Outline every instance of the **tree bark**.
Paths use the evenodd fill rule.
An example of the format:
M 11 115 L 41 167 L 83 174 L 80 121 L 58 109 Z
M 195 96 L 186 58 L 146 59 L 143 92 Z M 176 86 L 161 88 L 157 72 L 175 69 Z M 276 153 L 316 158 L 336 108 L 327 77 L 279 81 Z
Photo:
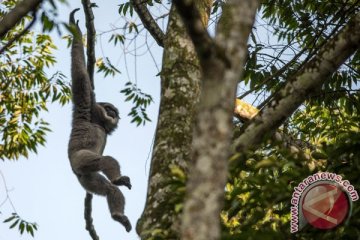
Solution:
M 143 213 L 137 224 L 137 232 L 142 239 L 146 239 L 159 237 L 162 239 L 180 239 L 181 211 L 181 207 L 176 209 L 176 203 L 182 204 L 183 194 L 180 189 L 175 189 L 171 183 L 174 177 L 173 172 L 175 168 L 185 173 L 188 171 L 188 163 L 191 158 L 191 148 L 195 107 L 198 102 L 200 91 L 200 80 L 201 76 L 199 64 L 193 45 L 179 16 L 175 10 L 173 5 L 170 12 L 166 36 L 164 40 L 164 44 L 163 65 L 161 73 L 161 98 L 159 115 L 152 158 L 149 179 L 146 205 Z M 206 11 L 202 12 L 203 24 L 207 23 L 212 1 L 204 0 L 197 3 Z
M 19 21 L 31 11 L 35 11 L 40 4 L 41 4 L 42 0 L 23 0 L 23 1 L 17 4 L 16 7 L 3 17 L 0 22 L 0 38 L 3 38 L 7 32 L 13 28 Z
M 138 15 L 142 22 L 144 26 L 155 40 L 159 46 L 164 47 L 164 41 L 165 35 L 161 29 L 158 25 L 148 9 L 146 5 L 147 5 L 146 1 L 140 0 L 130 0 L 130 1 Z
M 194 1 L 188 1 L 174 0 L 184 21 L 197 52 L 203 73 L 203 86 L 199 106 L 199 110 L 196 116 L 195 129 L 193 143 L 193 161 L 189 169 L 190 173 L 187 188 L 182 227 L 182 240 L 211 240 L 220 239 L 220 214 L 223 204 L 224 190 L 227 178 L 227 167 L 230 150 L 233 125 L 232 121 L 237 83 L 240 80 L 247 51 L 247 41 L 255 18 L 255 14 L 259 5 L 258 1 L 250 0 L 236 1 L 238 0 L 228 1 L 224 7 L 217 31 L 215 39 L 212 39 L 207 31 L 199 25 L 201 19 Z

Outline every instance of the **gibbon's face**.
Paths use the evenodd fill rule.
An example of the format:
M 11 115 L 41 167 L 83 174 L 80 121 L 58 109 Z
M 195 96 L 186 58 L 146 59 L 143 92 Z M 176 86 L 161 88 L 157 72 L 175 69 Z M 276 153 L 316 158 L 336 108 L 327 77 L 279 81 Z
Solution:
M 110 103 L 108 103 L 99 102 L 97 105 L 99 109 L 100 113 L 100 118 L 101 124 L 104 128 L 107 133 L 109 134 L 113 132 L 116 128 L 119 120 L 120 119 L 118 110 L 115 106 Z

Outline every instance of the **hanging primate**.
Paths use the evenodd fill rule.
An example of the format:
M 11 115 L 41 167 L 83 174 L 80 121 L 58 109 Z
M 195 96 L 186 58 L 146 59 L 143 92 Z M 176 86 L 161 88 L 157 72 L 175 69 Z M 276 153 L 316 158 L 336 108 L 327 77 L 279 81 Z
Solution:
M 119 163 L 112 156 L 103 156 L 103 151 L 106 144 L 107 135 L 111 134 L 116 129 L 119 119 L 119 113 L 117 108 L 109 103 L 96 102 L 89 76 L 86 69 L 84 52 L 82 40 L 82 34 L 77 21 L 75 24 L 74 13 L 80 9 L 75 9 L 70 13 L 69 23 L 75 31 L 72 44 L 71 55 L 72 96 L 73 100 L 73 114 L 72 129 L 68 147 L 68 156 L 70 160 L 71 166 L 80 183 L 88 192 L 104 196 L 106 196 L 110 212 L 113 219 L 121 223 L 129 233 L 132 227 L 129 220 L 124 214 L 125 198 L 117 186 L 123 185 L 131 189 L 131 185 L 129 177 L 125 176 L 121 176 Z M 106 176 L 105 178 L 100 172 Z

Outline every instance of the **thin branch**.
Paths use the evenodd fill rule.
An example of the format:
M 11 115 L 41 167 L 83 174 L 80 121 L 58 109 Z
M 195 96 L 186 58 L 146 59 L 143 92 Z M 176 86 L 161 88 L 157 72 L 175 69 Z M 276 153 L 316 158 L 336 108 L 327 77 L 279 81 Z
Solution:
M 32 27 L 35 22 L 37 18 L 36 16 L 36 12 L 34 10 L 33 14 L 33 18 L 30 23 L 29 23 L 27 27 L 26 27 L 18 34 L 15 37 L 8 41 L 8 43 L 0 49 L 0 55 L 10 46 L 16 41 L 20 39 L 22 36 L 26 34 L 28 30 Z
M 294 56 L 293 59 L 292 59 L 281 68 L 279 69 L 273 74 L 264 79 L 261 83 L 257 84 L 254 88 L 250 89 L 241 95 L 236 98 L 241 99 L 242 99 L 252 92 L 257 90 L 261 88 L 265 84 L 273 79 L 278 77 L 282 75 L 292 64 L 296 62 L 299 57 L 308 49 L 306 48 L 304 48 Z
M 13 210 L 13 212 L 17 213 L 17 212 L 13 203 L 10 197 L 9 193 L 10 191 L 7 185 L 6 180 L 4 175 L 1 170 L 0 173 L 0 175 L 3 183 L 6 196 L 4 200 L 0 203 L 0 207 L 1 207 L 7 202 L 9 202 Z
M 84 203 L 85 207 L 84 216 L 86 223 L 86 229 L 89 233 L 93 240 L 99 240 L 99 238 L 97 234 L 93 224 L 93 220 L 91 215 L 92 209 L 92 194 L 88 193 L 86 193 L 85 201 Z
M 159 46 L 163 47 L 164 45 L 165 34 L 164 33 L 154 19 L 146 6 L 146 1 L 140 0 L 131 0 L 130 2 L 139 16 L 144 26 L 149 32 L 155 40 Z
M 290 78 L 282 89 L 274 96 L 274 100 L 267 104 L 260 114 L 253 119 L 244 127 L 241 135 L 235 142 L 237 151 L 242 152 L 246 151 L 256 146 L 261 143 L 266 133 L 272 133 L 312 94 L 317 91 L 330 76 L 334 72 L 353 54 L 360 48 L 360 12 L 349 21 L 347 25 L 323 46 L 320 49 L 317 55 L 309 62 L 305 66 L 298 74 Z M 238 161 L 234 161 L 233 164 L 237 164 Z
M 310 51 L 308 55 L 297 68 L 297 72 L 302 70 L 302 69 L 319 50 L 320 49 L 328 42 L 328 40 L 335 36 L 340 27 L 338 24 L 332 31 L 319 45 L 320 46 L 316 46 L 316 44 L 321 35 L 325 30 L 325 25 L 322 30 L 321 28 L 320 34 L 316 36 L 314 40 L 310 43 L 308 47 L 303 49 L 309 49 Z M 280 85 L 277 89 L 260 104 L 258 106 L 259 109 L 261 109 L 265 106 L 271 101 L 272 101 L 274 97 L 280 90 L 283 86 L 284 85 Z
M 90 79 L 93 91 L 95 89 L 94 84 L 94 66 L 96 61 L 95 52 L 95 43 L 96 31 L 94 25 L 94 15 L 92 9 L 92 3 L 88 0 L 82 0 L 82 3 L 84 10 L 86 22 L 87 34 L 87 69 Z
M 15 6 L 15 8 L 5 15 L 0 22 L 0 39 L 2 39 L 7 33 L 9 31 L 24 17 L 30 12 L 35 12 L 38 6 L 41 4 L 42 0 L 24 0 Z
M 94 15 L 92 10 L 93 4 L 88 0 L 82 0 L 82 5 L 83 5 L 86 22 L 87 34 L 87 70 L 90 80 L 93 91 L 95 89 L 94 80 L 94 68 L 96 60 L 95 53 L 95 43 L 96 31 L 94 25 Z M 93 240 L 100 240 L 96 232 L 91 214 L 92 214 L 92 194 L 87 192 L 84 203 L 85 206 L 84 211 L 84 216 L 86 224 L 86 229 L 89 233 Z

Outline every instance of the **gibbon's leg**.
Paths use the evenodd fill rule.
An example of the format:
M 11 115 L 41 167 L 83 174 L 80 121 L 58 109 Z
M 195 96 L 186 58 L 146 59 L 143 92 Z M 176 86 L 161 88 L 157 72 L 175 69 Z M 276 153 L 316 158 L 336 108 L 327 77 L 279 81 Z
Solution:
M 71 156 L 73 170 L 78 174 L 86 174 L 99 171 L 102 171 L 106 176 L 113 184 L 121 186 L 122 185 L 128 187 L 130 190 L 131 188 L 130 178 L 126 176 L 121 176 L 119 163 L 111 156 L 101 156 L 92 152 L 88 150 L 80 150 Z
M 124 214 L 125 199 L 122 193 L 121 192 L 116 186 L 112 185 L 107 195 L 107 199 L 109 208 L 112 218 L 122 224 L 125 228 L 127 232 L 131 231 L 132 227 L 130 222 L 128 218 Z
M 125 228 L 128 233 L 132 228 L 131 224 L 127 217 L 124 215 L 124 211 L 125 199 L 123 195 L 119 189 L 114 185 L 109 182 L 105 177 L 98 173 L 88 173 L 90 174 L 78 175 L 79 181 L 84 188 L 89 192 L 104 196 L 106 196 L 110 212 L 113 219 L 121 223 Z
M 110 156 L 103 156 L 101 160 L 102 167 L 101 171 L 110 179 L 113 184 L 120 186 L 127 186 L 130 190 L 132 186 L 130 182 L 130 178 L 127 176 L 121 176 L 120 167 L 119 163 L 112 157 Z M 113 165 L 117 164 L 116 165 L 116 166 Z

